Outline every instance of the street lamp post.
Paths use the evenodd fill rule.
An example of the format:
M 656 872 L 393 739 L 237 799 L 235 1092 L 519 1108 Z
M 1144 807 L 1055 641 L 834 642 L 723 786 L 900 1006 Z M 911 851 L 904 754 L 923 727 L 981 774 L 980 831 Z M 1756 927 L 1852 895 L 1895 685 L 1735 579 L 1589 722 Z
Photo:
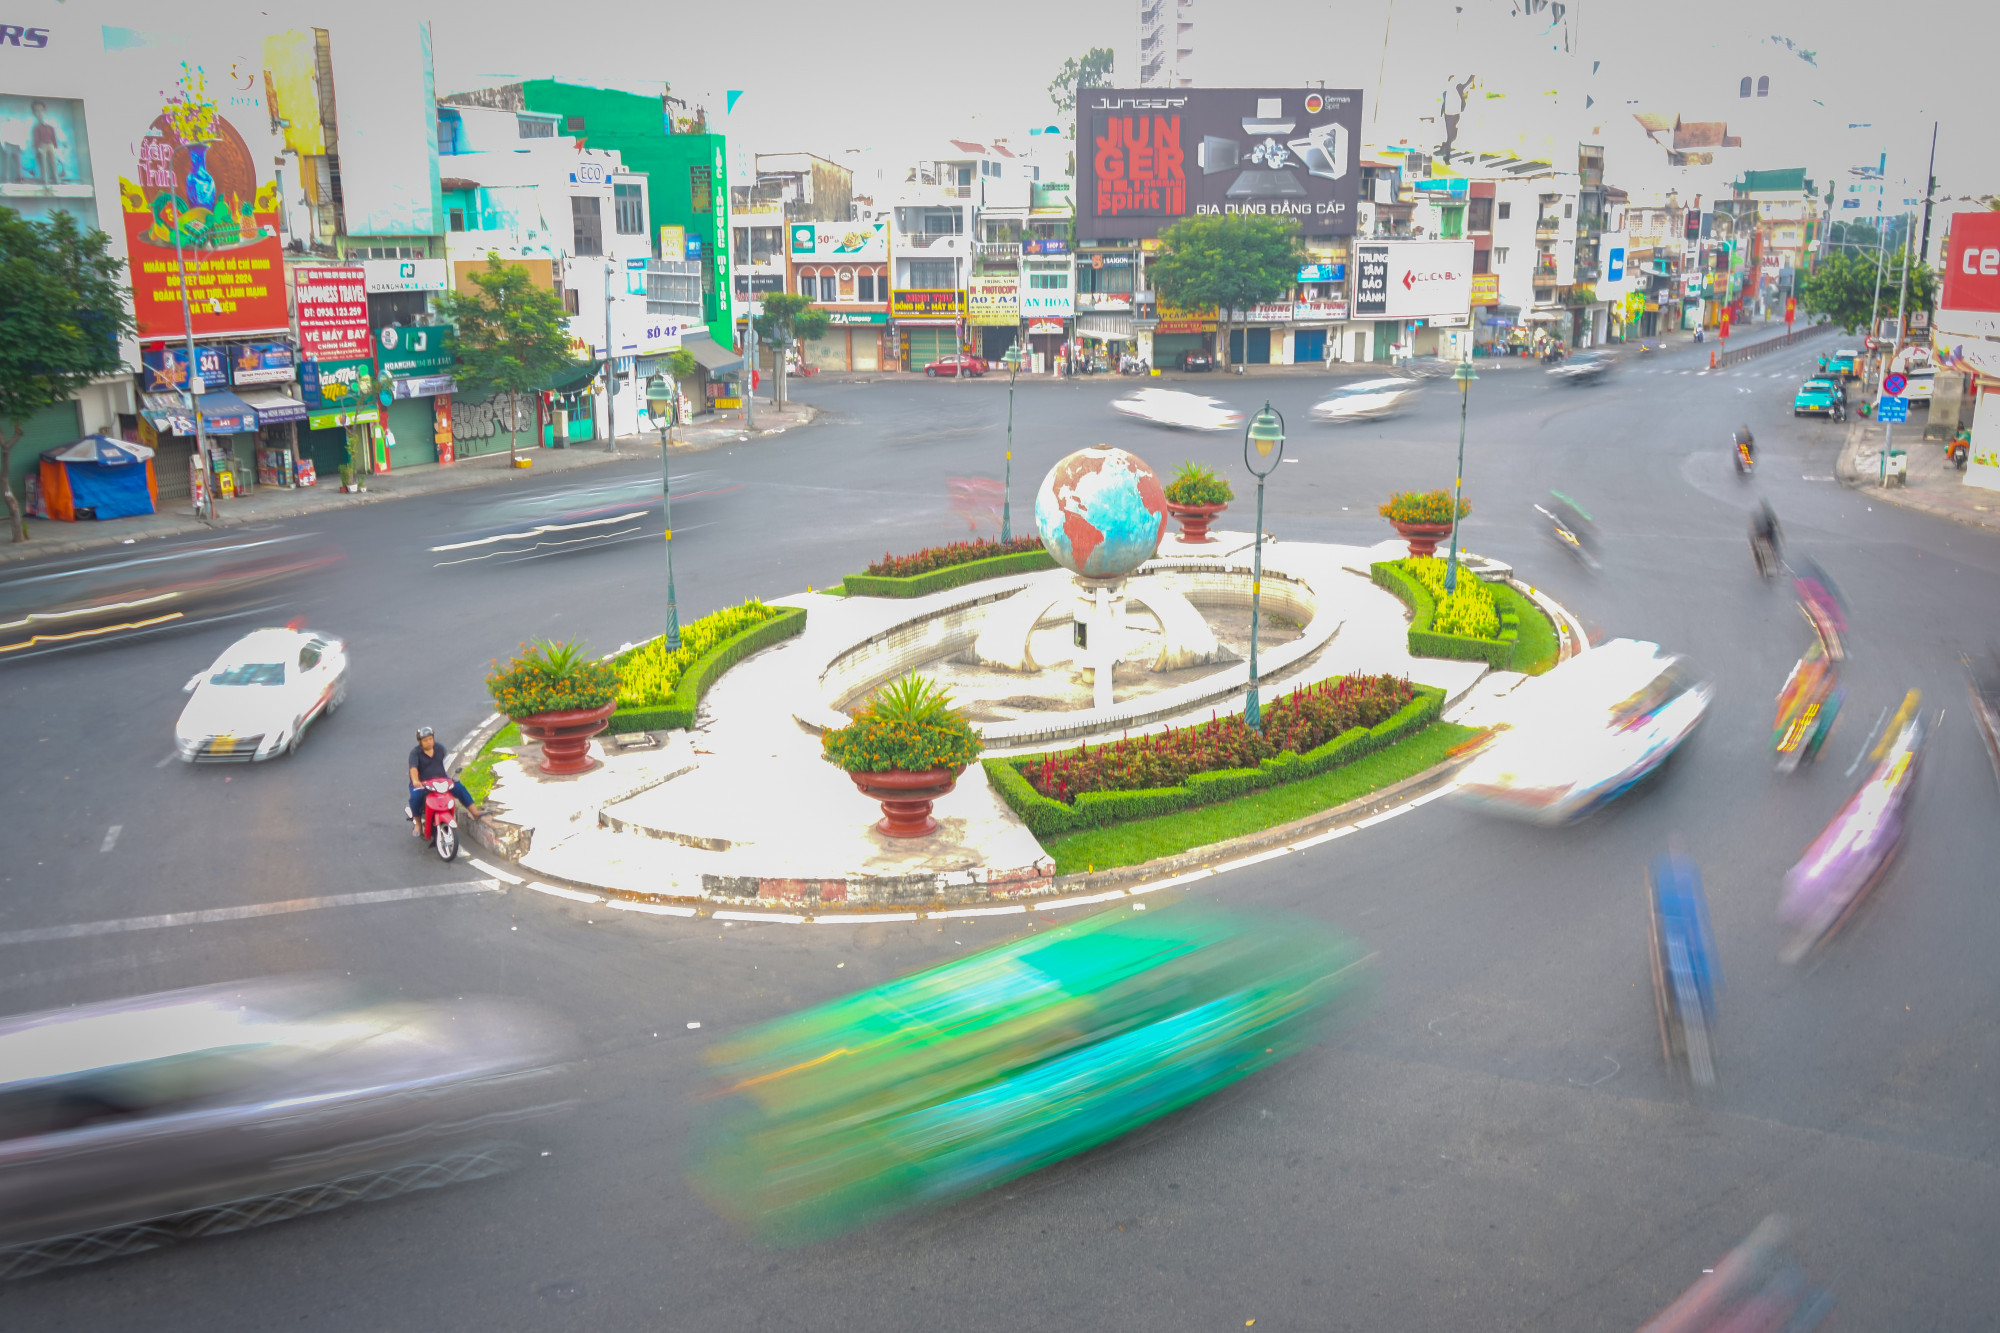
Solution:
M 198 358 L 192 328 L 188 272 L 183 254 L 180 200 L 175 196 L 172 215 L 177 280 L 183 321 L 187 363 L 184 384 L 187 406 L 194 423 L 196 471 L 201 479 L 203 493 L 196 511 L 197 517 L 210 519 L 214 517 L 215 483 L 209 461 L 202 413 L 198 401 Z M 199 243 L 196 249 L 198 265 Z
M 1265 480 L 1282 460 L 1285 439 L 1282 416 L 1267 402 L 1246 428 L 1244 452 L 1246 465 L 1257 479 L 1257 500 L 1253 563 L 1253 588 L 1248 688 L 1246 696 L 1245 721 L 1253 732 L 1261 729 L 1258 678 L 1258 637 L 1260 624 L 1261 572 Z
M 648 406 L 659 426 L 661 438 L 663 494 L 664 499 L 667 581 L 666 627 L 664 637 L 665 649 L 670 653 L 682 647 L 671 554 L 672 527 L 669 440 L 676 405 L 674 392 L 658 373 L 648 382 L 647 393 Z
M 1448 594 L 1456 590 L 1459 552 L 1458 531 L 1461 500 L 1467 412 L 1470 384 L 1478 378 L 1471 368 L 1469 360 L 1461 360 L 1454 369 L 1453 378 L 1461 394 L 1461 424 L 1453 498 L 1453 509 L 1451 543 L 1445 585 Z
M 1024 360 L 1017 341 L 1009 347 L 1002 360 L 1009 370 L 1009 399 L 1001 532 L 1001 541 L 1004 546 L 1011 541 L 1011 472 L 1014 389 L 1019 370 Z

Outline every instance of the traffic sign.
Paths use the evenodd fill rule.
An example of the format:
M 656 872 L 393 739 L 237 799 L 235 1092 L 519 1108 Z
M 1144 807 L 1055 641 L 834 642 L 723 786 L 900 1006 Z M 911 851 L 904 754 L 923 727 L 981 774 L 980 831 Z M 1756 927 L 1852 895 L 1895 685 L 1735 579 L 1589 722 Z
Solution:
M 1902 394 L 1907 385 L 1907 380 L 1904 374 L 1897 372 L 1891 372 L 1885 376 L 1882 385 L 1882 393 L 1886 396 L 1897 396 Z
M 1885 423 L 1901 423 L 1907 421 L 1907 399 L 1902 397 L 1884 396 L 1878 400 L 1876 407 L 1876 420 Z

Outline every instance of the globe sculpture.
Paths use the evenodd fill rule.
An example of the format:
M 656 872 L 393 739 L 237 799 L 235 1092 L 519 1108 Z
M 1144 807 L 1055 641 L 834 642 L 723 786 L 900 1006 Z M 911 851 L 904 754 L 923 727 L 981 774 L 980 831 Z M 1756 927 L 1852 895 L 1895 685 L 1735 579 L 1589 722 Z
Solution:
M 1117 579 L 1129 574 L 1156 553 L 1167 516 L 1163 485 L 1153 470 L 1140 457 L 1116 447 L 1099 446 L 1072 452 L 1054 465 L 1037 491 L 1034 510 L 1037 527 L 1044 546 L 1061 566 L 1080 576 L 1093 579 Z

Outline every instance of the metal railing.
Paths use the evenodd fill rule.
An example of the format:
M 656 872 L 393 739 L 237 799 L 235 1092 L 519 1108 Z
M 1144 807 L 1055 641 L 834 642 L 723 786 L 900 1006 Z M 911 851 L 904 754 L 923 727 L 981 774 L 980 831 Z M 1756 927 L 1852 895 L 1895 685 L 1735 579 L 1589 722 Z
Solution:
M 980 258 L 997 259 L 1018 259 L 1022 253 L 1022 244 L 1018 241 L 979 241 L 975 243 L 975 252 Z

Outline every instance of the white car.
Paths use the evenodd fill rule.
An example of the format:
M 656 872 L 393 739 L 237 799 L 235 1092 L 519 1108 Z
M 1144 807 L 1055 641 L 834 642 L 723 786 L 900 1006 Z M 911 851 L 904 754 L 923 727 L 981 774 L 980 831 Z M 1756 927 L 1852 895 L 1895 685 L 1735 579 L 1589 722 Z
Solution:
M 1111 402 L 1112 409 L 1124 416 L 1158 425 L 1198 431 L 1220 431 L 1237 429 L 1243 425 L 1244 415 L 1219 400 L 1188 392 L 1149 387 L 1137 389 L 1128 396 Z
M 1309 410 L 1312 420 L 1335 423 L 1383 419 L 1413 406 L 1421 391 L 1421 381 L 1402 377 L 1365 380 L 1343 386 Z
M 305 629 L 273 628 L 254 631 L 230 646 L 206 671 L 190 679 L 185 688 L 192 695 L 176 725 L 176 747 L 185 762 L 256 762 L 294 751 L 309 725 L 338 708 L 346 694 L 348 659 L 343 641 Z
M 1932 400 L 1936 372 L 1934 368 L 1914 369 L 1908 373 L 1904 396 L 1908 401 L 1928 404 Z

